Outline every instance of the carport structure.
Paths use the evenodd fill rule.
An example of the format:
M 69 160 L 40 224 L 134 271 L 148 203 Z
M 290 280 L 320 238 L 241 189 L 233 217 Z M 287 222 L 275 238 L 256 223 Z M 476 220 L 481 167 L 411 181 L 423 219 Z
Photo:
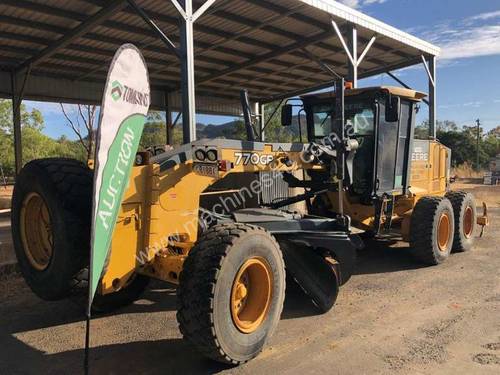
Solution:
M 386 73 L 403 84 L 391 71 L 423 63 L 429 82 L 429 121 L 431 125 L 431 136 L 435 135 L 436 105 L 436 59 L 440 49 L 433 45 L 332 0 L 57 0 L 2 0 L 0 4 L 0 97 L 12 99 L 16 164 L 16 170 L 20 171 L 22 155 L 20 104 L 23 99 L 60 102 L 100 104 L 108 66 L 115 51 L 123 43 L 132 42 L 141 49 L 148 64 L 152 89 L 151 105 L 153 109 L 167 111 L 167 130 L 172 128 L 172 112 L 181 112 L 185 143 L 196 139 L 196 113 L 218 114 L 239 116 L 242 112 L 238 94 L 242 88 L 248 90 L 257 115 L 263 112 L 263 106 L 267 103 L 331 86 L 335 75 L 343 76 L 356 86 L 358 79 Z M 261 134 L 266 122 L 259 115 Z

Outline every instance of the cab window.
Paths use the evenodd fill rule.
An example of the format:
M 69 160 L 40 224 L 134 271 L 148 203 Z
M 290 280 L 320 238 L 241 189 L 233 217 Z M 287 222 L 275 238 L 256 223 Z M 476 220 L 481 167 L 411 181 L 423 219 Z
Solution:
M 345 105 L 345 116 L 346 126 L 352 127 L 354 131 L 350 136 L 364 136 L 373 135 L 374 129 L 374 111 L 371 103 L 367 102 L 361 102 L 351 103 L 347 102 Z M 312 109 L 313 127 L 312 125 L 313 136 L 311 140 L 316 141 L 325 137 L 332 133 L 333 129 L 333 119 L 334 115 L 333 110 L 333 103 L 326 104 L 312 105 Z
M 321 105 L 316 105 L 312 107 L 313 117 L 313 136 L 314 140 L 321 139 L 329 135 L 332 131 L 332 120 L 333 116 L 332 104 L 325 104 Z

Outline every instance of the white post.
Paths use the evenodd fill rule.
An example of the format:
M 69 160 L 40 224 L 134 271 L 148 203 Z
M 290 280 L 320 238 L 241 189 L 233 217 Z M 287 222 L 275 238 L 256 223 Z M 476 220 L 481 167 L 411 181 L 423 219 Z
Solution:
M 182 105 L 183 137 L 183 143 L 189 143 L 196 140 L 196 113 L 195 90 L 194 59 L 193 26 L 192 15 L 193 17 L 192 6 L 192 0 L 183 0 L 184 8 L 185 18 L 181 25 L 181 41 L 180 45 L 181 55 L 181 87 Z
M 351 29 L 349 34 L 348 45 L 352 59 L 348 59 L 349 69 L 348 80 L 352 82 L 353 88 L 357 88 L 358 84 L 358 63 L 357 40 L 357 30 L 354 24 L 350 26 L 350 30 Z
M 437 115 L 436 84 L 436 58 L 437 57 L 433 56 L 429 58 L 429 64 L 428 68 L 430 73 L 429 82 L 429 117 L 430 131 L 430 135 L 434 140 L 436 137 Z

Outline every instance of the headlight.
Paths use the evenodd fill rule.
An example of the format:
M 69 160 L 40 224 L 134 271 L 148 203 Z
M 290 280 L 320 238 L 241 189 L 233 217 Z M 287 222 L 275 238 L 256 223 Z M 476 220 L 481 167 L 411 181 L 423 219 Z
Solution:
M 217 151 L 215 150 L 208 150 L 206 154 L 207 157 L 209 161 L 213 162 L 217 160 Z
M 139 166 L 142 165 L 144 160 L 143 161 L 143 156 L 140 154 L 136 154 L 135 159 L 135 164 Z
M 195 151 L 195 158 L 199 160 L 200 161 L 204 161 L 206 159 L 206 155 L 204 151 L 200 149 L 199 149 Z

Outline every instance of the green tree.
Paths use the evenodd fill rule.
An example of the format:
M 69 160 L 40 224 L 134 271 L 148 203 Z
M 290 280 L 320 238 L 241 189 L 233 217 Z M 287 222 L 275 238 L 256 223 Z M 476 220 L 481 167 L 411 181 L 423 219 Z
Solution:
M 83 161 L 87 161 L 87 153 L 84 147 L 77 141 L 70 140 L 63 136 L 55 140 L 43 134 L 44 124 L 44 120 L 41 112 L 35 109 L 28 111 L 23 103 L 20 108 L 21 112 L 21 125 L 23 156 L 23 164 L 34 159 L 50 157 L 68 157 Z M 6 175 L 11 176 L 15 176 L 15 163 L 13 133 L 12 106 L 10 100 L 0 100 L 0 163 Z
M 222 133 L 223 137 L 227 139 L 247 140 L 247 134 L 245 124 L 243 120 L 241 119 L 235 119 L 234 122 L 233 120 L 234 124 L 231 128 L 224 129 Z
M 96 105 L 87 105 L 79 104 L 75 106 L 77 110 L 75 114 L 68 114 L 63 104 L 61 102 L 60 105 L 61 111 L 66 120 L 66 124 L 73 132 L 76 135 L 81 146 L 86 151 L 86 161 L 93 159 L 94 155 L 95 144 L 94 140 L 95 136 L 95 122 L 98 109 Z
M 44 121 L 41 112 L 35 109 L 28 111 L 23 103 L 20 108 L 21 114 L 21 123 L 23 147 L 23 164 L 33 159 L 36 154 L 40 153 L 44 154 L 49 147 L 47 137 L 40 134 L 44 127 Z M 14 146 L 13 133 L 13 111 L 11 101 L 0 99 L 0 150 L 2 150 L 0 157 L 0 162 L 6 175 L 14 175 L 15 171 Z
M 465 132 L 461 131 L 437 131 L 437 137 L 440 142 L 451 149 L 451 157 L 452 165 L 457 166 L 462 164 L 467 161 L 468 162 L 473 162 L 474 158 L 476 147 L 474 140 Z
M 302 142 L 307 142 L 306 128 L 304 119 L 300 118 L 301 128 L 299 133 L 299 118 L 296 114 L 294 117 L 292 125 L 288 127 L 283 127 L 281 123 L 281 112 L 282 106 L 279 106 L 279 101 L 265 106 L 265 115 L 266 127 L 264 132 L 266 141 L 279 142 L 299 142 L 300 138 L 299 134 L 302 133 Z M 274 115 L 271 119 L 271 117 L 274 112 Z
M 143 133 L 141 138 L 140 145 L 144 149 L 152 146 L 159 145 L 166 145 L 166 139 L 165 122 L 154 122 L 146 122 Z
M 500 139 L 500 126 L 498 126 L 494 128 L 487 133 L 487 137 L 491 137 L 495 138 Z
M 477 127 L 473 126 L 463 126 L 461 130 L 456 127 L 449 128 L 453 130 L 438 130 L 437 135 L 438 140 L 451 149 L 452 164 L 456 166 L 460 165 L 466 162 L 470 164 L 475 164 L 477 155 Z M 490 159 L 500 153 L 500 139 L 497 135 L 494 129 L 483 136 L 483 131 L 480 127 L 479 132 L 479 162 L 482 167 L 486 167 Z
M 425 120 L 419 125 L 415 126 L 415 139 L 429 139 L 430 135 L 430 128 L 429 121 Z M 442 121 L 437 120 L 436 125 L 436 133 L 442 132 L 459 131 L 457 124 L 453 121 L 446 120 Z
M 44 127 L 44 120 L 42 115 L 40 111 L 34 108 L 32 111 L 27 111 L 25 104 L 21 104 L 21 128 L 33 128 L 41 131 Z M 12 104 L 10 100 L 0 99 L 0 129 L 5 131 L 6 133 L 13 134 L 13 113 Z

